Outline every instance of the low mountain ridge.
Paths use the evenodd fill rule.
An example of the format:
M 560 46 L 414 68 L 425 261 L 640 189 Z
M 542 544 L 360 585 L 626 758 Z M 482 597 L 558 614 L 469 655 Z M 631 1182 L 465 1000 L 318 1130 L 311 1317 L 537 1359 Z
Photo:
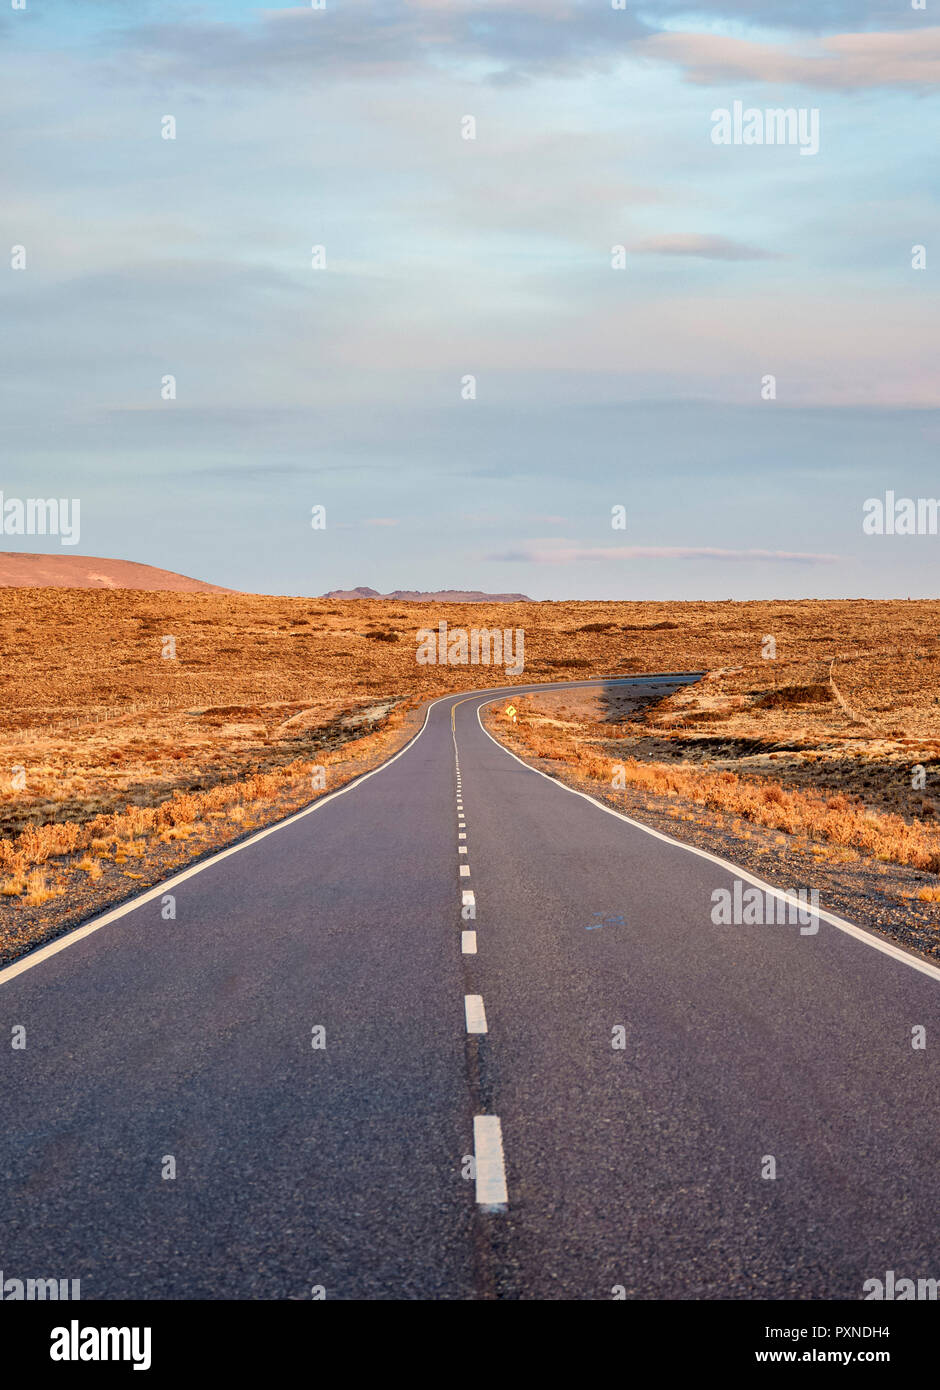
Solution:
M 396 590 L 383 594 L 369 587 L 362 586 L 352 589 L 342 589 L 332 590 L 320 596 L 325 599 L 347 600 L 362 599 L 374 599 L 423 602 L 482 603 L 535 602 L 528 596 L 521 593 L 498 593 L 494 594 L 476 590 L 471 591 L 455 590 L 423 591 Z

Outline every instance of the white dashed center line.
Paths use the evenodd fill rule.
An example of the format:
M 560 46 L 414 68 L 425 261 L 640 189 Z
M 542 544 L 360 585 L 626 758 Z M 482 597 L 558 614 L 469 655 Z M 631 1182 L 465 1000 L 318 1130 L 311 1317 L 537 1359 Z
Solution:
M 495 1116 L 474 1116 L 474 1144 L 476 1179 L 476 1200 L 479 1205 L 496 1209 L 504 1209 L 508 1201 L 500 1120 Z
M 465 995 L 465 1008 L 467 1032 L 471 1034 L 484 1034 L 488 1031 L 483 999 L 481 995 Z
M 487 1212 L 503 1212 L 507 1210 L 508 1198 L 500 1119 L 496 1116 L 474 1115 L 475 1196 L 478 1207 Z M 483 997 L 478 994 L 465 994 L 464 999 L 467 1035 L 487 1034 L 488 1029 Z M 458 817 L 458 842 L 467 840 L 457 746 L 455 719 L 455 705 L 450 711 L 455 754 L 456 798 Z M 461 950 L 464 955 L 477 955 L 477 930 L 461 930 Z M 465 888 L 462 892 L 463 918 L 475 916 L 475 894 Z M 459 862 L 459 874 L 462 879 L 470 876 L 469 863 Z M 468 850 L 465 844 L 458 843 L 458 856 L 467 856 Z M 467 908 L 474 909 L 470 914 L 465 913 Z

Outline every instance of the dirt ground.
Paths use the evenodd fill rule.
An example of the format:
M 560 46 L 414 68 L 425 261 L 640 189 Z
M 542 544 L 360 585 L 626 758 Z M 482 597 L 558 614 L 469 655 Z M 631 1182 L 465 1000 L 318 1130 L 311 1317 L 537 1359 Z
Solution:
M 0 588 L 0 940 L 15 950 L 160 877 L 160 873 L 311 800 L 310 769 L 329 762 L 331 783 L 341 773 L 331 760 L 364 765 L 396 745 L 419 701 L 457 689 L 650 672 L 701 671 L 700 682 L 642 705 L 624 703 L 615 692 L 550 698 L 540 711 L 580 747 L 673 768 L 726 772 L 772 782 L 787 792 L 843 794 L 873 815 L 892 814 L 922 828 L 934 820 L 940 744 L 940 603 L 932 601 L 430 604 L 390 600 L 349 601 L 208 593 Z M 522 630 L 524 668 L 513 676 L 497 665 L 421 663 L 417 658 L 421 631 L 453 629 Z

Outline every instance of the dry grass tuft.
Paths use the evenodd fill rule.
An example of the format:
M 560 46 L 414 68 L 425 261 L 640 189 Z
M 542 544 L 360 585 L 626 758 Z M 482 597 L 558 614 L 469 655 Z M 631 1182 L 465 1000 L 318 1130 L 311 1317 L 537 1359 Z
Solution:
M 103 873 L 103 869 L 99 860 L 95 858 L 90 854 L 86 853 L 79 861 L 76 867 L 83 872 L 87 874 L 90 881 L 95 882 L 101 878 Z
M 494 731 L 505 740 L 510 736 L 526 753 L 564 763 L 608 789 L 625 785 L 732 815 L 781 833 L 778 844 L 788 836 L 802 835 L 835 847 L 844 855 L 851 852 L 940 875 L 940 832 L 935 824 L 872 810 L 855 798 L 786 787 L 773 780 L 745 776 L 727 769 L 715 770 L 684 764 L 670 764 L 627 757 L 621 760 L 600 755 L 592 744 L 578 738 L 576 730 L 547 729 L 531 700 L 517 699 L 518 723 L 511 727 L 498 718 L 490 720 Z
M 26 876 L 25 895 L 23 901 L 26 906 L 40 906 L 63 894 L 65 889 L 50 886 L 47 879 L 47 875 L 42 869 L 34 869 Z

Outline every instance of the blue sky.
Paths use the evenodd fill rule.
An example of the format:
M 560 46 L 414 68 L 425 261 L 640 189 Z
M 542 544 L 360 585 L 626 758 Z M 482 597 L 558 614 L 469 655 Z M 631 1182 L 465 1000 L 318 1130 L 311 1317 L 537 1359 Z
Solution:
M 27 247 L 27 269 L 3 274 L 2 489 L 6 496 L 80 496 L 83 553 L 144 561 L 240 589 L 315 594 L 332 587 L 520 589 L 538 598 L 729 598 L 935 595 L 939 537 L 864 536 L 861 504 L 872 495 L 940 496 L 935 142 L 940 28 L 901 0 L 652 3 L 616 10 L 601 0 L 326 0 L 325 10 L 212 0 L 201 3 L 27 0 L 26 11 L 0 11 L 0 73 L 9 113 L 1 156 L 5 242 Z M 711 112 L 733 106 L 818 108 L 821 148 L 714 145 Z M 57 549 L 50 537 L 5 538 L 8 547 Z M 326 530 L 309 528 L 312 505 L 327 507 Z M 611 530 L 611 507 L 627 507 L 627 530 Z M 927 269 L 911 269 L 912 246 L 927 246 Z M 177 399 L 160 399 L 164 375 L 176 376 Z M 311 246 L 326 247 L 326 269 L 311 269 Z M 165 114 L 176 118 L 176 140 L 160 138 Z M 776 400 L 760 398 L 765 375 L 776 377 Z M 476 399 L 461 398 L 464 376 L 476 378 Z M 611 247 L 625 247 L 624 269 L 611 268 Z M 475 117 L 476 139 L 460 138 L 466 115 Z

